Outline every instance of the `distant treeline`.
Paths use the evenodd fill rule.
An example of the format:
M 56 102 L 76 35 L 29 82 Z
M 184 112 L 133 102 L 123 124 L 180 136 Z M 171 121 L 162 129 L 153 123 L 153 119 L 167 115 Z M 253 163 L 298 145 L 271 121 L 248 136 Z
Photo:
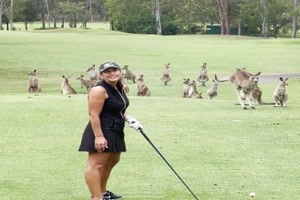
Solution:
M 243 35 L 250 35 L 264 37 L 277 37 L 280 32 L 291 33 L 291 37 L 295 39 L 298 28 L 300 11 L 300 0 L 129 0 L 71 0 L 67 1 L 61 0 L 0 0 L 0 29 L 6 29 L 13 30 L 13 22 L 18 21 L 25 22 L 25 28 L 27 31 L 27 24 L 37 20 L 42 21 L 42 29 L 50 28 L 45 24 L 51 21 L 53 25 L 51 28 L 64 28 L 66 22 L 68 27 L 75 28 L 87 28 L 89 22 L 100 21 L 110 21 L 112 30 L 116 30 L 131 33 L 167 35 L 184 34 L 197 34 L 206 32 L 204 24 L 219 24 L 220 31 L 218 33 L 224 35 L 228 35 L 232 34 L 232 28 L 236 30 L 234 34 Z M 57 27 L 57 20 L 62 24 Z M 247 31 L 243 31 L 245 26 Z

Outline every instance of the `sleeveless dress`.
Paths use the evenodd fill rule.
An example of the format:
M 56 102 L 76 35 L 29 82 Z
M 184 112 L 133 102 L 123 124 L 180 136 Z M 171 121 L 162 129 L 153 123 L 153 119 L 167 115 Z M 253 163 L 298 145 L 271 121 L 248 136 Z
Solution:
M 123 118 L 123 114 L 124 114 L 129 104 L 129 101 L 127 97 L 122 88 L 124 86 L 120 83 L 117 84 L 117 90 L 115 88 L 103 80 L 94 87 L 101 86 L 106 89 L 108 96 L 104 103 L 102 111 L 99 117 L 100 122 L 102 131 L 107 141 L 108 148 L 103 152 L 125 152 L 126 150 L 124 130 L 125 122 Z M 81 143 L 78 151 L 97 152 L 94 146 L 95 138 L 94 133 L 91 126 L 91 122 L 89 121 L 83 133 Z

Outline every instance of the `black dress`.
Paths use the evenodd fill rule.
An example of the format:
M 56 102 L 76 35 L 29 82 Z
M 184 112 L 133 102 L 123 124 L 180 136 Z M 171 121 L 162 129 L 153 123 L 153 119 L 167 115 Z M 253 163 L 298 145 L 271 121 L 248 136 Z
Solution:
M 120 83 L 117 84 L 117 90 L 109 84 L 104 81 L 100 81 L 96 86 L 101 86 L 105 88 L 107 92 L 108 96 L 104 103 L 102 111 L 99 117 L 101 124 L 101 128 L 105 138 L 106 138 L 108 147 L 104 152 L 122 152 L 126 151 L 126 147 L 124 137 L 124 128 L 125 122 L 123 118 L 125 111 L 129 104 L 129 101 L 122 88 L 124 86 Z M 83 133 L 81 143 L 78 151 L 97 152 L 94 146 L 95 138 L 91 125 L 90 120 Z

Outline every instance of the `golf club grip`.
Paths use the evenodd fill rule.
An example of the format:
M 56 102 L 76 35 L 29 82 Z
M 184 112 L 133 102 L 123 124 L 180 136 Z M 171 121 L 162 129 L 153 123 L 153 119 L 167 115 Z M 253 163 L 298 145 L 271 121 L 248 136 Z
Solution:
M 196 196 L 183 180 L 177 173 L 169 163 L 159 151 L 151 141 L 148 137 L 143 131 L 141 128 L 139 130 L 140 132 L 150 144 L 160 156 L 170 168 L 180 180 L 185 186 L 194 197 L 197 200 L 199 199 Z

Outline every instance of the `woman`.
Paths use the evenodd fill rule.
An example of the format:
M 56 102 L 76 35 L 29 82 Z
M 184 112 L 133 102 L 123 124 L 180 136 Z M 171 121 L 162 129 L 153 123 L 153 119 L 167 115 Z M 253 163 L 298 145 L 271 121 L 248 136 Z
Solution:
M 127 115 L 126 112 L 129 102 L 123 90 L 122 77 L 121 69 L 119 65 L 113 62 L 108 62 L 101 64 L 99 71 L 102 78 L 102 81 L 96 84 L 90 91 L 88 95 L 88 108 L 90 120 L 85 129 L 83 134 L 79 151 L 89 151 L 85 176 L 86 182 L 91 194 L 91 200 L 99 200 L 122 199 L 122 197 L 114 194 L 106 189 L 107 184 L 112 168 L 119 162 L 121 153 L 126 151 L 124 136 L 124 129 L 125 121 L 128 121 L 130 127 L 136 130 L 142 129 L 141 124 L 135 119 Z

